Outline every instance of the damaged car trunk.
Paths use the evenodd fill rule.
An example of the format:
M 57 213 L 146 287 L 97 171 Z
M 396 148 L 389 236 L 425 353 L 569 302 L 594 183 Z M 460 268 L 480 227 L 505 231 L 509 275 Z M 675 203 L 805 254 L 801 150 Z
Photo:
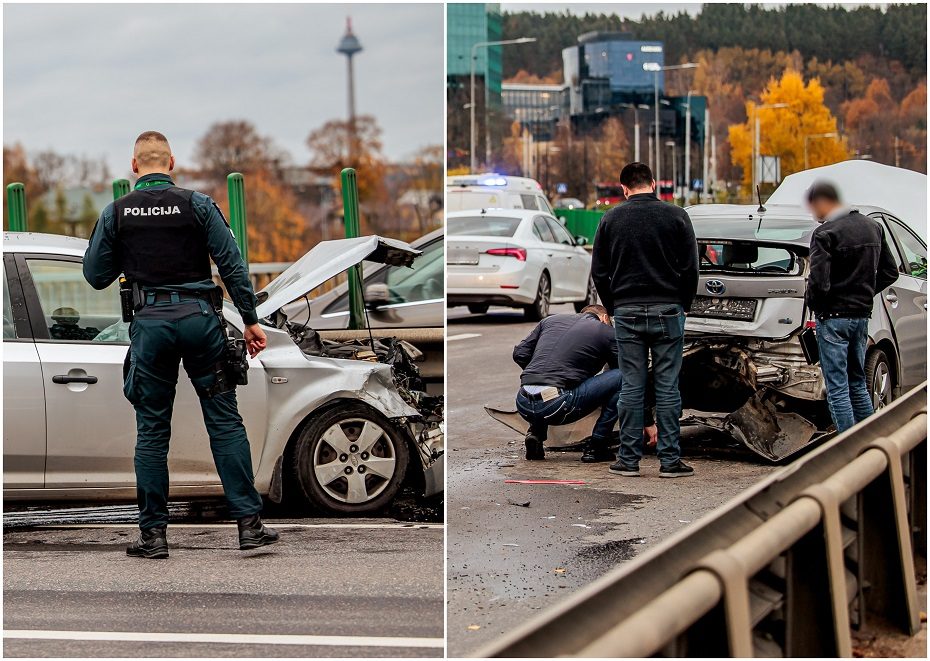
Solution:
M 803 302 L 808 251 L 805 227 L 788 222 L 764 225 L 761 218 L 743 217 L 741 231 L 753 238 L 701 238 L 703 222 L 694 222 L 699 237 L 700 277 L 698 292 L 687 320 L 683 362 L 680 380 L 683 408 L 682 424 L 700 425 L 726 432 L 762 457 L 773 462 L 787 459 L 823 436 L 830 424 L 820 367 L 807 363 L 799 339 L 806 311 Z

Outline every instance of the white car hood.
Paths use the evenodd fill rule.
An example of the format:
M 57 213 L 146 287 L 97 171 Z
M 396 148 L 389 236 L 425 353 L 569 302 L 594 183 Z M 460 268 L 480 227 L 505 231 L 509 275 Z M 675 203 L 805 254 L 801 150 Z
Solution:
M 402 241 L 376 236 L 368 236 L 356 238 L 322 241 L 258 292 L 259 304 L 255 309 L 259 318 L 267 317 L 288 303 L 297 299 L 338 274 L 363 261 L 370 261 L 395 266 L 409 266 L 421 252 Z
M 844 203 L 853 206 L 859 204 L 880 207 L 897 216 L 925 240 L 927 239 L 927 175 L 913 171 L 864 160 L 851 160 L 807 170 L 787 176 L 766 201 L 765 205 L 806 205 L 805 193 L 814 181 L 823 180 L 833 183 L 837 188 Z

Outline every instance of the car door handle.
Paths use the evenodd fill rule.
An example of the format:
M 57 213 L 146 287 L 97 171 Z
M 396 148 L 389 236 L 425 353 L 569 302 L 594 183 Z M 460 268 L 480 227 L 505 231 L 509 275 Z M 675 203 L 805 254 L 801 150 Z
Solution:
M 96 384 L 99 379 L 95 376 L 81 376 L 59 375 L 54 375 L 52 379 L 53 383 L 58 384 L 80 383 L 89 384 Z
M 896 294 L 894 293 L 888 292 L 890 293 L 885 294 L 885 298 L 888 302 L 895 303 L 899 300 Z

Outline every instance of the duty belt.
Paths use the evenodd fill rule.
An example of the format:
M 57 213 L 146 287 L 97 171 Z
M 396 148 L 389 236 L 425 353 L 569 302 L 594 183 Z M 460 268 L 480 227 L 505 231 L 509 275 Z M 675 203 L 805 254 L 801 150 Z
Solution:
M 209 292 L 203 292 L 189 291 L 191 292 L 144 291 L 143 298 L 144 298 L 143 305 L 149 305 L 148 301 L 150 296 L 154 297 L 152 303 L 189 302 L 201 300 L 211 302 L 211 296 Z

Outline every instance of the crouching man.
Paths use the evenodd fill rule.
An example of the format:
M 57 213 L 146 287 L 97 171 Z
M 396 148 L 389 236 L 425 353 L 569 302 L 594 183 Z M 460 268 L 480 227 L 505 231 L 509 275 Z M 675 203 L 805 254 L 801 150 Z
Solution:
M 571 424 L 601 408 L 601 414 L 584 449 L 581 461 L 587 463 L 615 460 L 609 449 L 610 439 L 618 417 L 618 402 L 621 385 L 620 371 L 617 367 L 616 341 L 607 310 L 601 305 L 589 305 L 577 314 L 561 314 L 544 318 L 525 339 L 514 348 L 513 359 L 522 368 L 521 385 L 516 398 L 517 411 L 531 425 L 525 439 L 527 460 L 544 460 L 544 448 L 548 427 Z M 656 426 L 647 419 L 646 432 L 651 442 L 656 436 Z

